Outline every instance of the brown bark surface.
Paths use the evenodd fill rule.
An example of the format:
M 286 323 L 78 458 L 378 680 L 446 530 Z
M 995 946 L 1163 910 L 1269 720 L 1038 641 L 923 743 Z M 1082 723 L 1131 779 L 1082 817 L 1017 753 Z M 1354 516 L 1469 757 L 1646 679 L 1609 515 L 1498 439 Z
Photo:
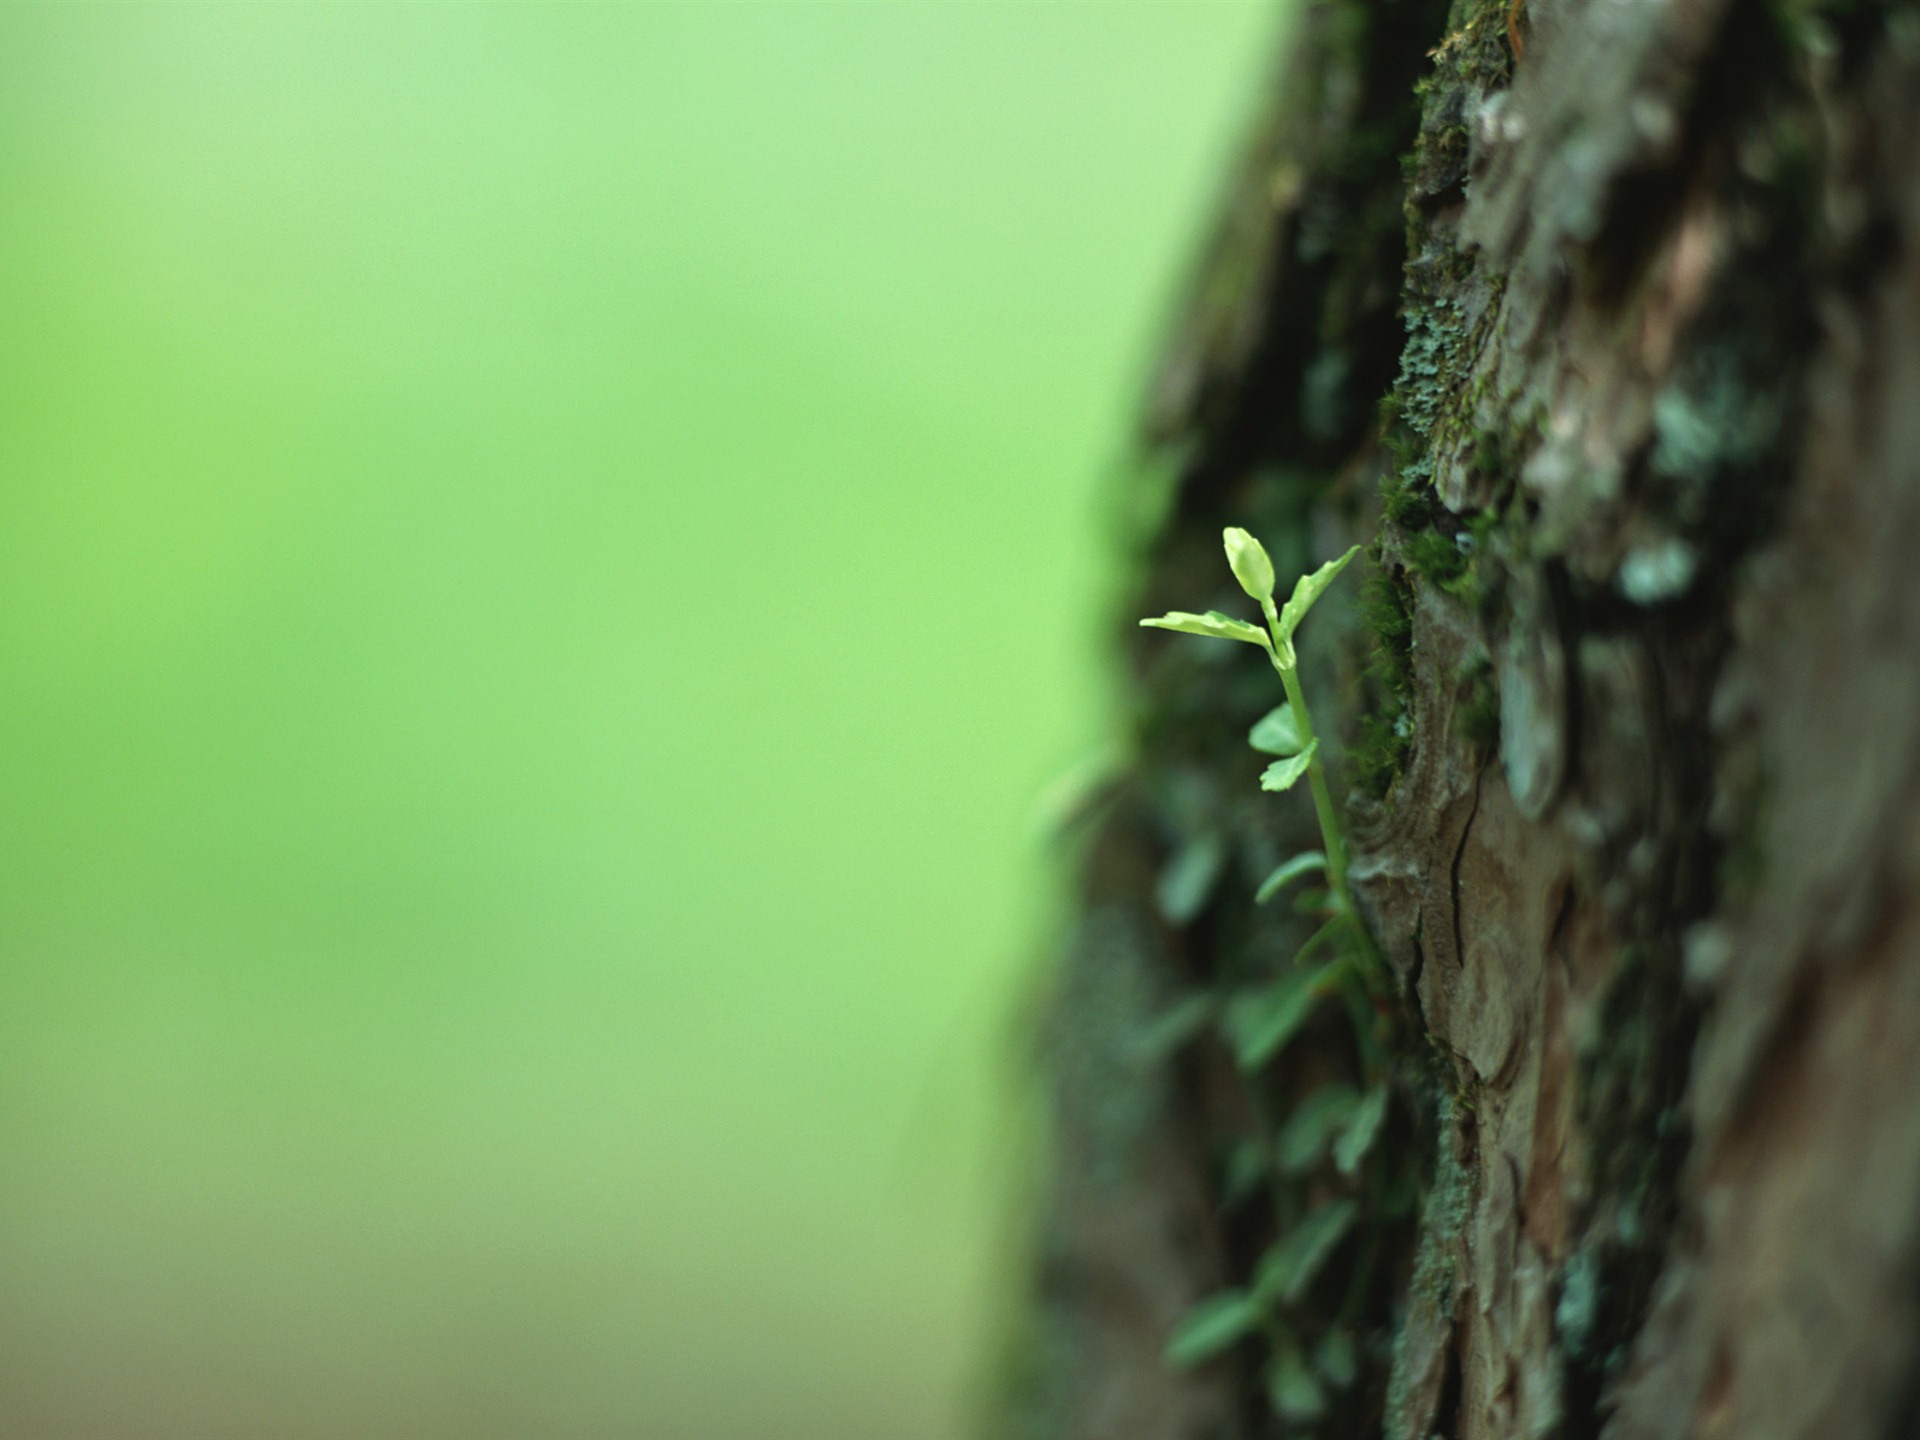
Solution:
M 1392 972 L 1393 1114 L 1363 1176 L 1273 1162 L 1275 1138 L 1316 1092 L 1355 1078 L 1349 1027 L 1326 1013 L 1269 1065 L 1243 1071 L 1215 1023 L 1238 989 L 1282 968 L 1313 922 L 1251 899 L 1262 875 L 1314 833 L 1304 797 L 1260 793 L 1246 729 L 1277 697 L 1250 647 L 1127 631 L 1134 750 L 1078 821 L 1082 906 L 1045 1035 L 1056 1125 L 1027 1383 L 1013 1411 L 1025 1433 L 1117 1440 L 1281 1435 L 1786 1439 L 1920 1435 L 1920 8 L 1891 2 L 1302 0 L 1277 79 L 1148 399 L 1133 617 L 1175 608 L 1246 613 L 1218 552 L 1223 524 L 1265 537 L 1286 577 L 1360 541 L 1369 566 L 1309 621 L 1303 661 L 1347 800 L 1356 890 Z M 1366 1214 L 1276 1326 L 1184 1371 L 1162 1359 L 1179 1318 L 1208 1295 L 1244 1284 L 1302 1215 L 1344 1194 Z M 1317 1380 L 1318 1407 L 1275 1397 L 1278 1354 L 1311 1352 L 1337 1330 L 1355 1342 L 1356 1376 Z

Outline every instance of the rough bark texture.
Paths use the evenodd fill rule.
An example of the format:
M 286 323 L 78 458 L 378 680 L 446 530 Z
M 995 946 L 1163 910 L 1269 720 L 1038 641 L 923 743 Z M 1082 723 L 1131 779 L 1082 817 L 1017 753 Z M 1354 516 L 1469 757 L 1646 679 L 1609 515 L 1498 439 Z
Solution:
M 1303 796 L 1261 794 L 1246 729 L 1278 696 L 1251 648 L 1127 631 L 1135 748 L 1077 821 L 1082 909 L 1046 1034 L 1056 1139 L 1020 1433 L 1112 1440 L 1153 1437 L 1867 1437 L 1920 1435 L 1920 7 L 1872 0 L 1301 0 L 1274 89 L 1148 400 L 1135 616 L 1171 608 L 1246 611 L 1218 551 L 1222 525 L 1247 525 L 1294 571 L 1362 541 L 1371 565 L 1308 622 L 1303 662 L 1350 797 L 1355 886 L 1399 991 L 1379 1030 L 1397 1056 L 1388 1130 L 1359 1174 L 1275 1150 L 1292 1117 L 1355 1074 L 1354 1028 L 1331 1006 L 1268 1066 L 1238 1069 L 1215 1021 L 1236 991 L 1280 970 L 1313 921 L 1252 900 L 1258 880 L 1314 833 Z M 1320 1274 L 1264 1331 L 1185 1371 L 1161 1358 L 1178 1320 L 1209 1295 L 1244 1284 L 1304 1216 L 1345 1195 L 1364 1210 Z M 1353 1378 L 1330 1356 L 1330 1337 L 1353 1342 Z

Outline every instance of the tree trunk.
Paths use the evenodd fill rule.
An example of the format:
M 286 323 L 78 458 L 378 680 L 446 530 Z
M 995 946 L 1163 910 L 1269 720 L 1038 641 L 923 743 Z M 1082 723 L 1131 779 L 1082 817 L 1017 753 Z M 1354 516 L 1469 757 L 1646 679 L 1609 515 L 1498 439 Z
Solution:
M 1920 1433 L 1920 7 L 1884 0 L 1301 0 L 1283 66 L 1148 399 L 1143 464 L 1129 491 L 1139 581 L 1124 617 L 1132 749 L 1077 815 L 1081 903 L 1045 1034 L 1055 1121 L 1038 1286 L 1011 1433 L 1103 1439 L 1286 1436 L 1897 1438 Z M 1247 728 L 1280 697 L 1254 648 L 1132 629 L 1134 616 L 1212 607 L 1251 617 L 1219 550 L 1223 525 L 1244 525 L 1272 547 L 1283 580 L 1357 542 L 1368 552 L 1302 630 L 1302 662 L 1354 839 L 1353 887 L 1392 977 L 1371 1032 L 1393 1055 L 1389 1121 L 1365 1160 L 1343 1172 L 1306 1120 L 1357 1085 L 1366 1024 L 1327 1003 L 1272 1060 L 1247 1068 L 1222 1035 L 1238 997 L 1282 971 L 1315 922 L 1253 890 L 1315 831 L 1303 794 L 1263 795 Z M 1219 1292 L 1262 1293 L 1261 1323 L 1185 1369 L 1164 1356 L 1181 1319 Z M 1358 1207 L 1317 1270 L 1280 1295 L 1257 1277 L 1339 1199 Z

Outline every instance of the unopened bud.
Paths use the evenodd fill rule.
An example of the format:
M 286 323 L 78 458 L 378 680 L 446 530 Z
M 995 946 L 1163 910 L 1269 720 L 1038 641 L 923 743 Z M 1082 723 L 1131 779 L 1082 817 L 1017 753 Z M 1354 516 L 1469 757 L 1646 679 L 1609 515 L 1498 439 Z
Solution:
M 1264 602 L 1272 599 L 1275 577 L 1271 560 L 1261 543 L 1246 530 L 1231 526 L 1223 532 L 1224 545 L 1234 575 L 1247 594 L 1257 600 Z

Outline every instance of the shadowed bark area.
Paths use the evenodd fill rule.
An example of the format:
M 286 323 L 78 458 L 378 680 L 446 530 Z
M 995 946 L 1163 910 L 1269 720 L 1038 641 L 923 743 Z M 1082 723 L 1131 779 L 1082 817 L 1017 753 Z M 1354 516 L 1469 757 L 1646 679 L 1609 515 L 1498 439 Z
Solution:
M 1272 91 L 1150 393 L 1136 494 L 1138 584 L 1123 617 L 1132 750 L 1075 819 L 1081 905 L 1044 1036 L 1056 1123 L 1036 1301 L 1008 1433 L 1122 1440 L 1151 1437 L 1899 1437 L 1920 1433 L 1920 261 L 1920 7 L 1901 3 L 1697 0 L 1324 0 L 1300 5 Z M 1279 696 L 1253 648 L 1132 630 L 1132 618 L 1172 608 L 1251 614 L 1219 552 L 1223 525 L 1252 529 L 1291 575 L 1362 542 L 1369 573 L 1342 581 L 1301 633 L 1304 671 L 1346 801 L 1356 894 L 1390 968 L 1395 999 L 1370 1018 L 1322 1004 L 1278 1052 L 1251 1065 L 1229 1040 L 1237 1005 L 1283 972 L 1317 920 L 1253 892 L 1281 859 L 1316 842 L 1304 796 L 1262 794 L 1247 730 Z M 1387 1124 L 1357 1165 L 1314 1143 L 1313 1116 L 1347 1112 L 1371 1043 L 1393 1056 Z M 1222 1292 L 1260 1296 L 1264 1315 L 1185 1368 L 1162 1354 L 1185 1316 Z M 1304 1269 L 1300 1236 L 1343 1205 L 1355 1215 Z

